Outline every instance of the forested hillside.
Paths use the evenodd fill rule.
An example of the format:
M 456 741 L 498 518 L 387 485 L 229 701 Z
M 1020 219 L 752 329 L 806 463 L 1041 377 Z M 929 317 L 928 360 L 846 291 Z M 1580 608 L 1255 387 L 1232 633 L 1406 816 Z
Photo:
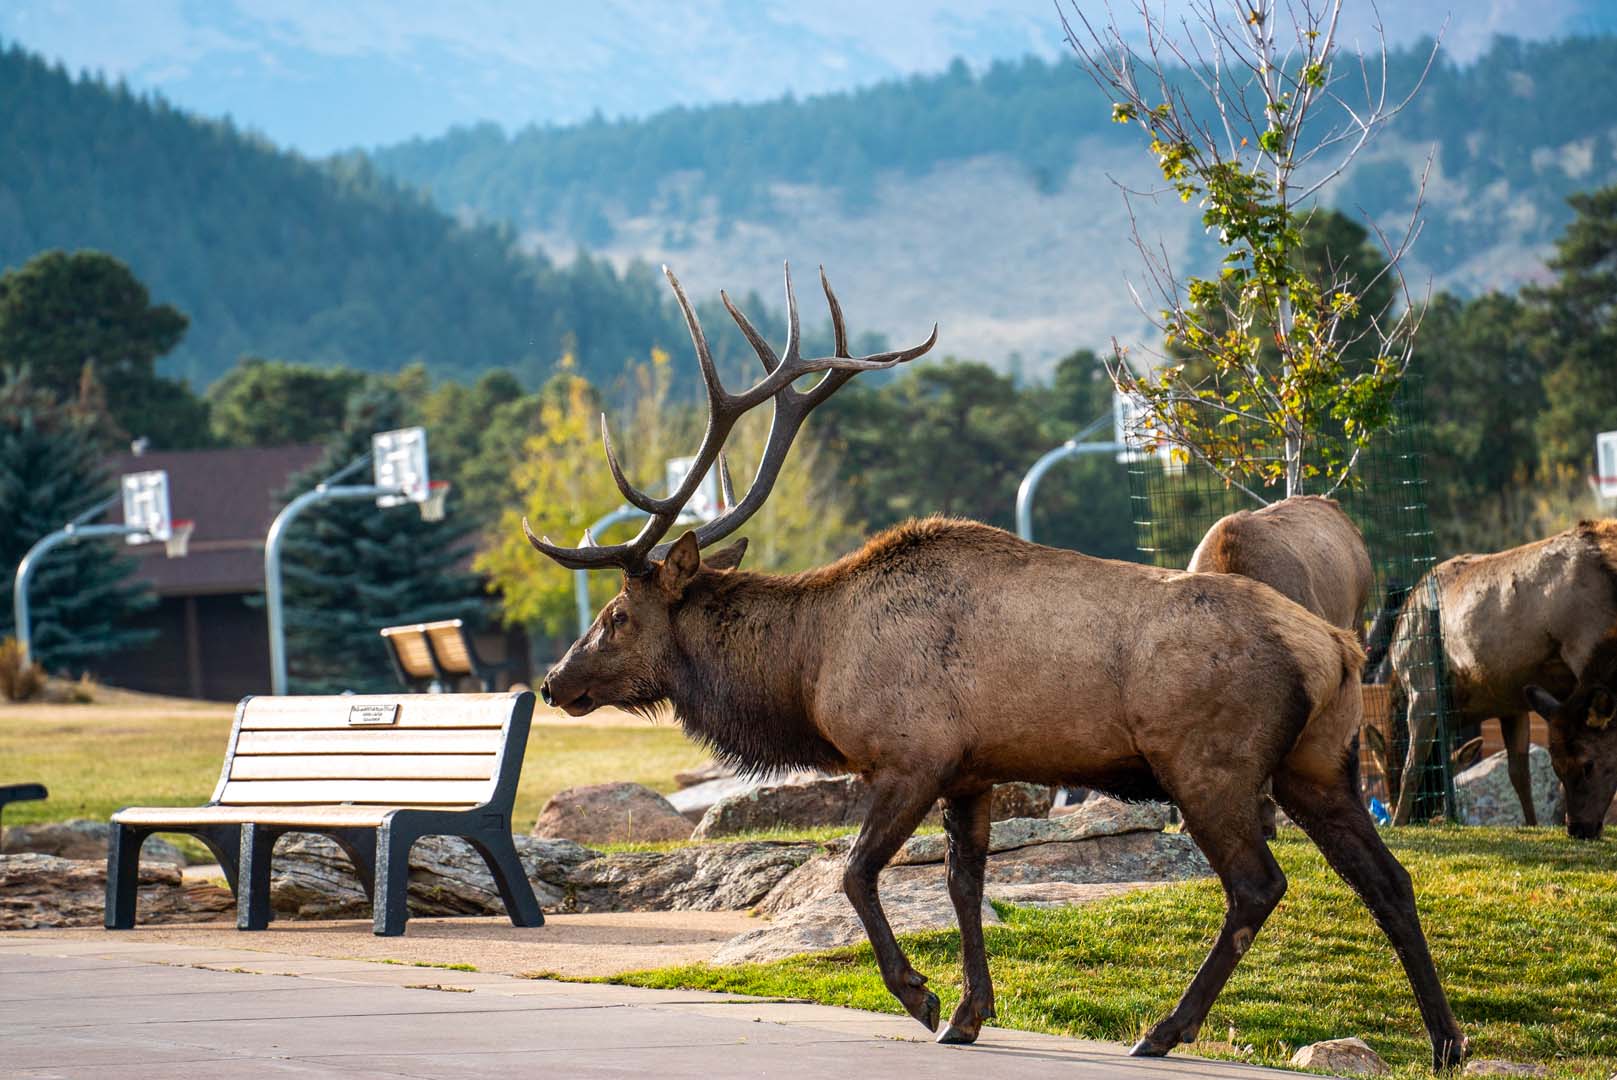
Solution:
M 507 366 L 533 386 L 570 350 L 580 369 L 609 384 L 628 358 L 685 342 L 685 332 L 659 274 L 643 265 L 620 271 L 582 254 L 565 266 L 513 250 L 509 230 L 491 226 L 462 227 L 419 195 L 377 175 L 362 157 L 315 164 L 220 122 L 202 121 L 154 99 L 65 72 L 14 46 L 0 50 L 0 269 L 17 266 L 44 249 L 99 249 L 127 262 L 158 301 L 173 304 L 190 318 L 189 330 L 162 368 L 204 387 L 247 353 L 384 372 L 421 358 L 436 375 L 465 377 L 494 366 Z
M 487 125 L 375 151 L 372 158 L 384 172 L 427 189 L 442 207 L 516 225 L 536 250 L 565 251 L 580 242 L 623 263 L 635 256 L 679 259 L 680 264 L 754 281 L 779 255 L 839 259 L 838 278 L 856 292 L 880 292 L 887 329 L 939 318 L 945 349 L 1002 364 L 1015 351 L 1037 372 L 1076 346 L 1101 347 L 1113 334 L 1128 339 L 1144 329 L 1124 282 L 1140 271 L 1115 178 L 1150 188 L 1153 171 L 1134 130 L 1110 122 L 1109 109 L 1074 63 L 1030 59 L 973 72 L 961 63 L 939 75 L 892 82 L 849 93 L 742 106 L 675 108 L 648 118 L 506 133 Z M 1413 252 L 1414 278 L 1465 294 L 1515 287 L 1538 276 L 1550 242 L 1571 219 L 1565 196 L 1616 180 L 1617 36 L 1534 43 L 1502 39 L 1472 64 L 1459 65 L 1439 57 L 1415 99 L 1332 190 L 1335 205 L 1400 227 L 1413 203 L 1420 173 L 1435 147 L 1422 234 Z M 1176 260 L 1195 256 L 1201 233 L 1191 213 L 1138 200 L 1136 208 L 1147 241 L 1161 240 Z M 1416 86 L 1430 49 L 1417 45 L 1390 55 L 1388 85 L 1395 98 Z M 1357 80 L 1357 69 L 1345 59 L 1339 73 Z M 1363 88 L 1342 86 L 1350 103 Z

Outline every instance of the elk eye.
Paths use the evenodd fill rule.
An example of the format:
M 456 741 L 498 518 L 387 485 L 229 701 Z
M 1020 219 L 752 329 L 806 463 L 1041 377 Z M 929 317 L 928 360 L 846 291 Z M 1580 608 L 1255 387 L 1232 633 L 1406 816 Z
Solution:
M 628 616 L 623 610 L 615 610 L 612 615 L 611 620 L 613 626 L 624 626 L 628 621 Z

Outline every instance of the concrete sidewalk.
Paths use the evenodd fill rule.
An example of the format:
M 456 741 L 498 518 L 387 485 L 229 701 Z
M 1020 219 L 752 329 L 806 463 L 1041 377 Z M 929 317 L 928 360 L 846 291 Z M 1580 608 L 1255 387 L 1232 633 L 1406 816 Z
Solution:
M 1245 1080 L 1288 1075 L 1243 1065 L 1181 1057 L 1152 1061 L 1126 1058 L 1122 1046 L 989 1028 L 977 1047 L 939 1047 L 907 1018 L 799 1003 L 716 994 L 563 983 L 501 975 L 153 941 L 139 932 L 65 936 L 22 932 L 0 935 L 0 1076 L 10 1078 L 100 1078 L 130 1080 L 194 1076 L 206 1080 L 267 1077 L 412 1078 L 587 1076 L 854 1078 L 884 1076 L 1011 1080 L 1060 1074 L 1099 1078 Z

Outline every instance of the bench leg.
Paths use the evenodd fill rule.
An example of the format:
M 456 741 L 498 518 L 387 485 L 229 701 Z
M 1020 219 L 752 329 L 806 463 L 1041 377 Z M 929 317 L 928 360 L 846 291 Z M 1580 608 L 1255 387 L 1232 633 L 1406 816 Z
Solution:
M 218 862 L 233 893 L 239 893 L 240 825 L 216 825 L 198 829 L 194 834 L 205 844 Z
M 271 920 L 270 879 L 273 849 L 277 834 L 263 825 L 247 824 L 240 827 L 239 862 L 239 881 L 237 889 L 237 930 L 248 931 L 264 931 Z
M 377 829 L 375 853 L 376 859 L 373 898 L 373 933 L 378 936 L 398 936 L 403 934 L 408 915 L 409 853 L 420 834 L 410 826 L 389 820 Z
M 352 864 L 368 899 L 375 903 L 375 896 L 377 835 L 376 830 L 363 828 L 330 829 L 327 834 L 338 844 Z
M 150 831 L 114 823 L 109 834 L 104 922 L 105 929 L 131 930 L 135 924 L 138 888 L 139 858 L 140 850 Z
M 514 846 L 512 836 L 504 830 L 498 833 L 466 837 L 486 862 L 513 925 L 520 927 L 538 927 L 544 925 L 544 917 Z

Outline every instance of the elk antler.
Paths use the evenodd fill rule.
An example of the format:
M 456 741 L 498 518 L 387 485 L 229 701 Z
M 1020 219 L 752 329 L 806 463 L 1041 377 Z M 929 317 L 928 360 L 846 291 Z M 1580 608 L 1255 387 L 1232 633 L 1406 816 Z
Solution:
M 705 547 L 735 532 L 762 505 L 775 481 L 792 442 L 808 414 L 860 371 L 887 369 L 925 354 L 937 341 L 936 324 L 927 340 L 915 347 L 859 357 L 850 355 L 841 307 L 821 267 L 820 276 L 832 317 L 835 346 L 833 357 L 801 358 L 799 319 L 789 266 L 785 269 L 788 333 L 784 356 L 780 358 L 723 291 L 720 298 L 762 361 L 766 377 L 741 394 L 731 394 L 722 386 L 702 328 L 677 278 L 665 265 L 663 271 L 673 289 L 691 335 L 708 398 L 709 420 L 694 463 L 677 488 L 662 499 L 649 496 L 632 485 L 617 460 L 604 414 L 602 418 L 602 444 L 614 481 L 628 503 L 650 515 L 638 534 L 628 543 L 599 546 L 587 534 L 583 547 L 556 546 L 548 537 L 536 537 L 525 517 L 522 528 L 532 546 L 568 569 L 619 567 L 632 574 L 644 573 L 650 560 L 665 558 L 669 544 L 660 543 L 716 461 L 719 467 L 727 512 L 695 529 L 698 545 Z M 722 446 L 740 417 L 769 398 L 774 400 L 774 413 L 767 444 L 751 486 L 739 503 L 734 501 Z M 828 372 L 813 388 L 801 392 L 791 386 L 796 379 L 817 372 Z

